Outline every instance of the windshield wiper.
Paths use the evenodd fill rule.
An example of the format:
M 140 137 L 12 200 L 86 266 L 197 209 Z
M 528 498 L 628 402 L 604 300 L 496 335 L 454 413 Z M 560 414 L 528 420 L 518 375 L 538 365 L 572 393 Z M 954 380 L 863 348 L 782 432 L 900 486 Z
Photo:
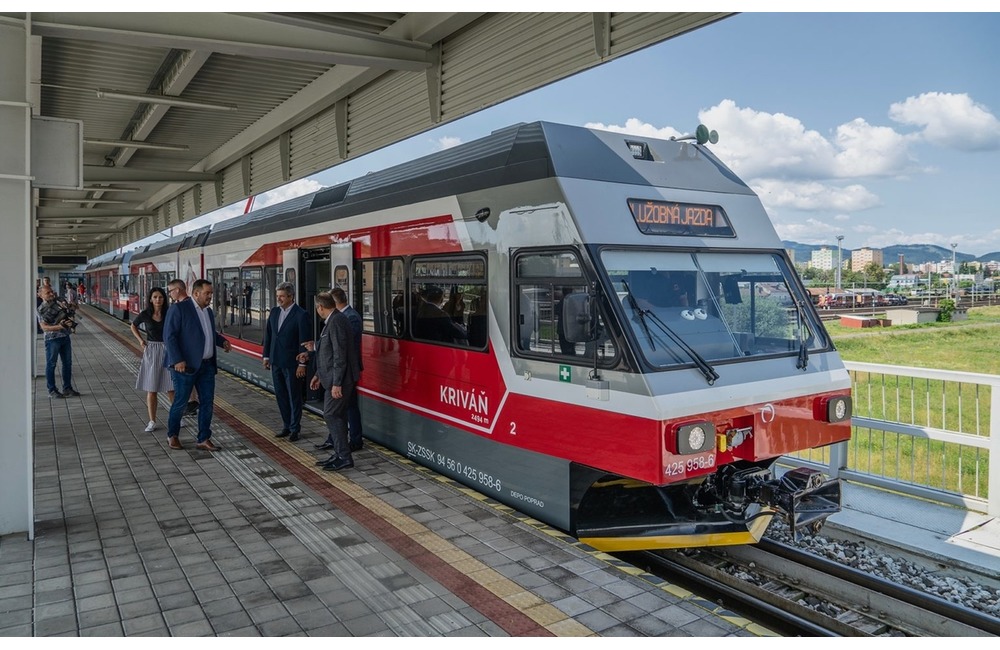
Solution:
M 797 337 L 799 341 L 799 348 L 796 368 L 804 371 L 807 369 L 809 360 L 807 339 L 805 335 L 806 332 L 804 306 L 800 300 L 794 300 L 793 303 L 796 307 L 798 326 L 797 333 Z
M 664 322 L 654 312 L 646 310 L 646 314 L 657 327 L 668 336 L 693 360 L 695 364 L 705 377 L 708 384 L 712 385 L 720 376 L 708 362 L 700 354 L 678 335 Z
M 651 349 L 655 351 L 655 343 L 647 324 L 645 316 L 646 312 L 639 307 L 631 291 L 627 281 L 622 281 L 630 305 L 635 313 L 639 316 L 639 320 L 646 335 L 650 342 Z
M 639 321 L 650 342 L 651 349 L 655 351 L 655 342 L 647 323 L 647 317 L 665 334 L 693 360 L 695 364 L 705 377 L 709 385 L 713 385 L 720 376 L 705 359 L 650 310 L 644 310 L 639 307 L 628 285 L 627 281 L 623 281 L 623 285 L 626 290 L 630 307 L 639 317 Z

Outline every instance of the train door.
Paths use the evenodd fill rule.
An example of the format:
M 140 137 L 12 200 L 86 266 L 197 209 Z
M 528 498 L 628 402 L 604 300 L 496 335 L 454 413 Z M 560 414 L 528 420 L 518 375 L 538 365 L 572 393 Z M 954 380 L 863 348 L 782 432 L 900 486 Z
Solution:
M 115 307 L 118 301 L 119 291 L 119 274 L 113 270 L 109 272 L 110 281 L 109 279 L 108 310 L 108 314 L 115 315 Z
M 311 314 L 312 330 L 311 339 L 318 340 L 322 325 L 315 309 L 315 297 L 318 292 L 329 290 L 332 286 L 332 265 L 330 255 L 330 249 L 325 247 L 317 249 L 305 249 L 300 251 L 302 266 L 300 281 L 297 286 L 300 290 L 298 303 Z M 312 402 L 318 401 L 322 404 L 323 398 L 322 391 L 314 391 L 307 388 L 306 400 Z M 312 377 L 315 373 L 314 355 L 307 371 L 307 376 Z
M 353 257 L 353 243 L 348 242 L 333 244 L 328 248 L 302 250 L 300 259 L 302 263 L 301 281 L 298 286 L 301 290 L 299 304 L 311 312 L 313 325 L 312 338 L 317 340 L 323 325 L 315 309 L 315 297 L 317 293 L 339 287 L 343 289 L 351 300 Z M 307 401 L 322 400 L 321 391 L 307 391 Z M 315 369 L 311 363 L 308 372 L 309 376 L 313 376 Z M 283 260 L 285 269 L 290 268 L 287 256 Z
M 322 291 L 328 291 L 332 286 L 332 267 L 329 249 L 323 248 L 321 249 L 306 249 L 301 251 L 303 263 L 303 269 L 300 287 L 302 291 L 299 303 L 313 315 L 313 330 L 312 335 L 313 339 L 317 339 L 322 326 L 315 311 L 315 295 Z

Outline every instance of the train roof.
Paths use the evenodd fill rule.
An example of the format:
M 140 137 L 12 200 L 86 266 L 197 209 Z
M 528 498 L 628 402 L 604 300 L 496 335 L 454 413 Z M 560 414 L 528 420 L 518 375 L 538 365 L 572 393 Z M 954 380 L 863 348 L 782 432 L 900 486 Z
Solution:
M 138 261 L 155 257 L 160 255 L 174 253 L 184 248 L 202 245 L 213 228 L 211 224 L 200 228 L 155 242 L 143 249 L 135 252 L 130 261 Z
M 276 215 L 283 214 L 296 213 L 304 209 L 309 209 L 314 196 L 324 190 L 300 196 L 275 204 L 257 209 L 239 217 L 231 218 L 215 224 L 211 237 L 213 241 L 222 233 L 235 228 L 239 228 L 248 224 L 269 219 Z
M 617 183 L 753 195 L 753 191 L 706 148 L 687 141 L 662 140 L 545 122 L 509 126 L 480 139 L 360 177 L 354 180 L 253 212 L 246 219 L 234 219 L 218 224 L 209 237 L 212 244 L 270 233 L 274 223 L 280 220 L 282 229 L 293 228 L 441 197 L 544 178 L 561 177 Z

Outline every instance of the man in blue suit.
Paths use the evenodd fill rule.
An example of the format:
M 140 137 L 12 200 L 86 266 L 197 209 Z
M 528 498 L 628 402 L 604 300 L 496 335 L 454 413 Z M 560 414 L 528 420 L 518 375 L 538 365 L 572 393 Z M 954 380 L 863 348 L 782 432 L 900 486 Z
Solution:
M 179 439 L 180 421 L 185 412 L 192 389 L 197 388 L 200 404 L 198 415 L 198 435 L 196 448 L 209 451 L 220 449 L 211 440 L 211 424 L 213 413 L 215 378 L 217 372 L 216 347 L 221 347 L 229 353 L 232 344 L 216 331 L 214 313 L 210 306 L 213 294 L 212 282 L 201 278 L 192 284 L 192 298 L 188 297 L 185 283 L 177 278 L 168 283 L 168 291 L 175 303 L 168 309 L 163 329 L 164 342 L 166 351 L 164 365 L 170 369 L 175 395 L 169 413 L 167 431 L 168 442 L 171 449 L 182 449 Z
M 272 309 L 268 317 L 263 342 L 263 367 L 271 370 L 275 394 L 283 424 L 283 430 L 274 437 L 280 438 L 287 437 L 293 442 L 299 440 L 307 364 L 298 362 L 297 357 L 310 339 L 310 324 L 307 312 L 294 302 L 294 286 L 289 282 L 281 282 L 276 289 L 277 306 Z

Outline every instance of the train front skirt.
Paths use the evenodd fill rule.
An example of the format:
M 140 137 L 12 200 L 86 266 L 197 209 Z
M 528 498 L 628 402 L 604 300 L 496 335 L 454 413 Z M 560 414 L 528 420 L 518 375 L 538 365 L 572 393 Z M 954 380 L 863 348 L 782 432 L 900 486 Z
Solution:
M 759 542 L 774 515 L 784 516 L 796 540 L 804 534 L 817 532 L 827 517 L 841 510 L 841 484 L 839 479 L 826 479 L 816 470 L 795 468 L 774 479 L 769 467 L 751 465 L 738 469 L 728 469 L 716 473 L 699 482 L 667 486 L 654 486 L 647 483 L 606 475 L 590 484 L 576 508 L 573 534 L 581 541 L 597 549 L 610 552 L 746 544 Z

